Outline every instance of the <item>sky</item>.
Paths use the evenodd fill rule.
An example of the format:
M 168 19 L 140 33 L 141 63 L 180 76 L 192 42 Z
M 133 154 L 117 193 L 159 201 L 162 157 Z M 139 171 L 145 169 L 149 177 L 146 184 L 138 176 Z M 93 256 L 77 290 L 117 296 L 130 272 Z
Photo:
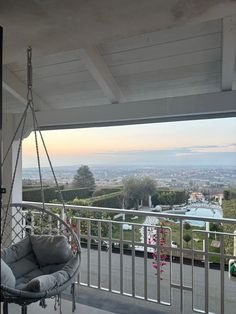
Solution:
M 102 127 L 78 129 L 50 131 L 46 131 L 42 132 L 50 157 L 54 166 L 78 165 L 83 164 L 94 165 L 101 164 L 106 165 L 124 164 L 171 165 L 193 165 L 236 166 L 236 118 L 187 121 L 145 124 L 122 126 Z M 34 137 L 33 132 L 31 135 L 23 141 L 23 168 L 34 167 L 37 165 L 36 160 Z M 41 163 L 44 167 L 48 166 L 41 144 L 40 149 Z

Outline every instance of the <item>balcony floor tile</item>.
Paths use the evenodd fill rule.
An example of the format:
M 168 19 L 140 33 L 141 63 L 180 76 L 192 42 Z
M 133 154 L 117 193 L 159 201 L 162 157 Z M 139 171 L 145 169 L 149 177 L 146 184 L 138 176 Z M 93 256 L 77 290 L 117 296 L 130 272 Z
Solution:
M 28 314 L 47 314 L 45 313 L 52 314 L 56 314 L 61 312 L 58 308 L 55 312 L 54 309 L 54 301 L 52 300 L 47 300 L 47 308 L 45 309 L 41 308 L 37 303 L 32 304 L 28 306 Z M 105 311 L 100 309 L 77 303 L 76 308 L 75 314 L 114 314 L 111 312 Z M 62 301 L 62 312 L 63 314 L 67 314 L 72 313 L 72 307 L 71 302 L 64 299 Z M 21 313 L 21 310 L 19 306 L 14 304 L 10 304 L 9 307 L 9 313 L 12 314 L 17 314 Z M 1 314 L 2 312 L 2 306 L 1 308 Z

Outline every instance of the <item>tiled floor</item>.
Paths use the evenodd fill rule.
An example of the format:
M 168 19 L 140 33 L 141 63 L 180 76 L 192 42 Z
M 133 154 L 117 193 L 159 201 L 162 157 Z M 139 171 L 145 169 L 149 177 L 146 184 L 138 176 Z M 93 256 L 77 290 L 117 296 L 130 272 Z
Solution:
M 32 304 L 28 306 L 28 314 L 48 314 L 46 313 L 53 314 L 60 313 L 60 311 L 58 308 L 55 312 L 54 307 L 54 302 L 53 300 L 49 300 L 48 302 L 47 300 L 47 305 L 46 309 L 41 308 L 37 303 Z M 92 307 L 81 304 L 77 304 L 75 314 L 111 314 L 113 313 L 109 312 Z M 62 302 L 62 312 L 63 314 L 67 314 L 72 313 L 71 304 L 71 302 L 63 299 Z M 10 303 L 9 308 L 9 314 L 20 314 L 22 309 L 18 306 Z M 2 312 L 2 307 L 1 309 L 1 314 Z

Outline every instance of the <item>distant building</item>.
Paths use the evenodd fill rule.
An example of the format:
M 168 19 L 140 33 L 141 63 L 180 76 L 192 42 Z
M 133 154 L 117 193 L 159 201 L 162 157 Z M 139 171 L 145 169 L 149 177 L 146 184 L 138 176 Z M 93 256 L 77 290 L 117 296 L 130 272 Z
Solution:
M 200 201 L 205 201 L 205 199 L 204 195 L 200 192 L 192 192 L 190 195 L 190 197 L 188 201 L 189 201 L 189 203 L 199 202 Z
M 215 194 L 214 197 L 214 201 L 219 203 L 220 206 L 222 206 L 223 200 L 223 194 L 219 193 L 217 194 Z

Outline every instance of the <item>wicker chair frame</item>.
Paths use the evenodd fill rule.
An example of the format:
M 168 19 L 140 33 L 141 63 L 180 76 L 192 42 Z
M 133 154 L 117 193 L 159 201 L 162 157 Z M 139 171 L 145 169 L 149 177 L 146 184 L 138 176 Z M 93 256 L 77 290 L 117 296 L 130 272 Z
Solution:
M 74 290 L 81 259 L 81 249 L 79 240 L 77 235 L 71 226 L 61 218 L 59 214 L 50 211 L 39 206 L 28 204 L 11 204 L 10 210 L 6 210 L 2 209 L 2 218 L 1 222 L 2 232 L 2 248 L 7 247 L 23 239 L 29 234 L 52 235 L 60 234 L 66 236 L 70 245 L 74 255 L 79 259 L 78 266 L 74 271 L 73 275 L 62 285 L 47 291 L 41 292 L 30 292 L 8 287 L 2 284 L 1 285 L 0 301 L 4 303 L 3 308 L 3 314 L 8 314 L 8 303 L 15 303 L 21 305 L 22 309 L 22 314 L 27 314 L 27 305 L 28 305 L 34 302 L 40 301 L 43 307 L 45 303 L 45 299 L 60 296 L 62 291 L 71 286 L 73 304 L 72 309 L 73 313 L 75 309 L 75 299 Z

